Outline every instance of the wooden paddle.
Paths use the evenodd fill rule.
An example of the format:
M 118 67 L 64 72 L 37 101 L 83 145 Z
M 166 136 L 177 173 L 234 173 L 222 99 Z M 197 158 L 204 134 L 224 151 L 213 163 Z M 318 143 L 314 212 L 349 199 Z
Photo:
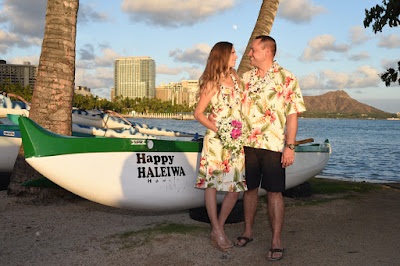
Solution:
M 314 139 L 312 138 L 307 139 L 303 140 L 295 141 L 295 145 L 303 144 L 307 143 L 314 142 Z

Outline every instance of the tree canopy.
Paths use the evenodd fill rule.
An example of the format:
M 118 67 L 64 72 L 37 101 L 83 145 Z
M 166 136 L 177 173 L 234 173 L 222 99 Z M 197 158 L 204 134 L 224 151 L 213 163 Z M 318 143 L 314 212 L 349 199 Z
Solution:
M 369 10 L 366 9 L 365 12 L 364 26 L 365 28 L 369 27 L 372 22 L 372 28 L 374 33 L 381 32 L 388 23 L 389 27 L 397 27 L 400 23 L 400 0 L 383 0 L 382 3 L 384 5 L 377 5 Z M 390 68 L 384 73 L 380 75 L 381 79 L 387 87 L 392 83 L 398 82 L 400 86 L 400 60 L 398 63 L 398 69 Z

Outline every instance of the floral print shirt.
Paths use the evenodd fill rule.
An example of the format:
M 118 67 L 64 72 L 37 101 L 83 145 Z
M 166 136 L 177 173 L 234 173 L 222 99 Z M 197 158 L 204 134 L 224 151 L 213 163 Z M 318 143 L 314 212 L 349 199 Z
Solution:
M 298 82 L 295 76 L 289 71 L 283 68 L 274 62 L 272 67 L 267 71 L 265 77 L 259 77 L 257 68 L 251 70 L 243 74 L 244 89 L 245 88 L 242 100 L 242 105 L 244 116 L 244 121 L 251 133 L 248 142 L 245 146 L 266 149 L 279 152 L 283 149 L 285 141 L 285 135 L 286 117 L 291 114 L 295 113 L 300 114 L 306 110 Z

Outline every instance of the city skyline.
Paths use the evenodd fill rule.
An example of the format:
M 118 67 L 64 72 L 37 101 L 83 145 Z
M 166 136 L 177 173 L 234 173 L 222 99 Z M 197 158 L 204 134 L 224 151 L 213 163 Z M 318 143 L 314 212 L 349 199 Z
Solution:
M 117 57 L 148 56 L 156 60 L 156 84 L 198 79 L 202 72 L 210 49 L 217 41 L 229 41 L 233 43 L 239 56 L 236 67 L 238 66 L 256 21 L 262 0 L 203 0 L 200 5 L 194 0 L 181 1 L 131 0 L 110 1 L 100 0 L 81 0 L 77 28 L 76 65 L 76 86 L 88 86 L 94 95 L 109 99 L 114 78 L 113 73 L 113 62 Z M 371 27 L 365 29 L 363 25 L 365 10 L 383 2 L 379 0 L 368 0 L 338 1 L 322 0 L 316 2 L 305 0 L 281 0 L 271 33 L 277 41 L 278 51 L 276 59 L 279 64 L 293 72 L 297 76 L 304 95 L 315 96 L 329 91 L 344 90 L 353 98 L 361 102 L 389 112 L 400 112 L 400 86 L 395 84 L 387 88 L 378 76 L 389 67 L 395 67 L 400 59 L 400 41 L 399 28 L 384 27 L 382 33 L 374 34 Z M 0 58 L 10 63 L 20 63 L 28 60 L 33 64 L 38 64 L 43 35 L 46 0 L 3 0 L 0 4 L 0 11 L 2 28 L 0 32 Z

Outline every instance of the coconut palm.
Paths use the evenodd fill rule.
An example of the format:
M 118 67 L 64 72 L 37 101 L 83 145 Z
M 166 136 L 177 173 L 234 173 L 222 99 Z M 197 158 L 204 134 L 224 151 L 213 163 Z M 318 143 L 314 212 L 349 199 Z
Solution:
M 47 3 L 45 23 L 45 29 L 39 65 L 31 104 L 30 117 L 42 126 L 50 131 L 65 135 L 71 135 L 71 126 L 72 120 L 71 113 L 74 89 L 75 69 L 75 51 L 76 29 L 77 17 L 79 5 L 79 0 L 48 0 Z M 42 198 L 50 194 L 46 189 L 25 188 L 20 186 L 23 183 L 41 176 L 25 162 L 23 150 L 21 146 L 14 168 L 11 178 L 8 193 L 13 195 L 30 194 L 38 195 Z
M 248 43 L 246 50 L 243 56 L 239 65 L 238 72 L 240 76 L 245 72 L 252 68 L 250 64 L 250 58 L 246 55 L 249 53 L 251 45 L 255 37 L 262 35 L 269 35 L 276 15 L 279 4 L 279 0 L 263 0 L 263 1 L 256 24 L 253 31 Z

